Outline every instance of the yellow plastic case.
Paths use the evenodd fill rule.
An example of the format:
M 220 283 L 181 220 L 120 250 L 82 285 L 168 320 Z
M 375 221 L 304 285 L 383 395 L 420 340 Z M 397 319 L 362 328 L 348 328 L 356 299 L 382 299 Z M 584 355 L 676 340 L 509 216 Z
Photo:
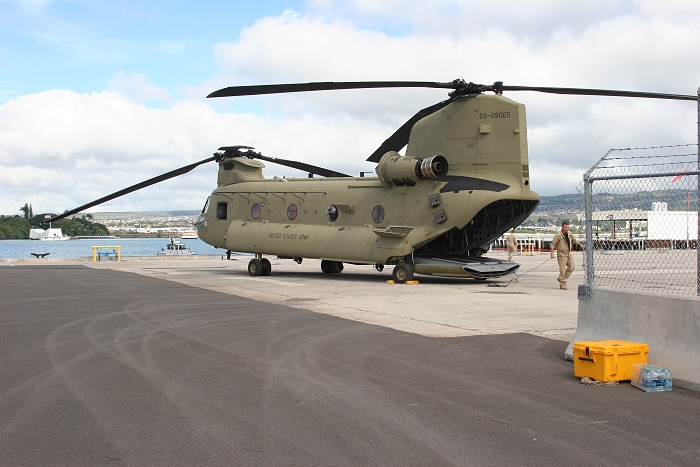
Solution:
M 605 341 L 591 341 L 577 342 L 573 344 L 574 364 L 574 375 L 579 378 L 588 377 L 602 382 L 631 380 L 632 364 L 647 363 L 649 348 L 647 344 L 616 340 L 607 340 Z

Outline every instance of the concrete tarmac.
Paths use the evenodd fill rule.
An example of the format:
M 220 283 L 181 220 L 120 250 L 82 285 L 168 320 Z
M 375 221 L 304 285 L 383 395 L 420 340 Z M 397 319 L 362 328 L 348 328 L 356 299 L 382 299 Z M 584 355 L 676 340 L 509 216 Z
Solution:
M 251 279 L 245 270 L 247 259 L 101 262 L 36 262 L 0 264 L 0 465 L 671 465 L 697 465 L 700 452 L 700 394 L 676 388 L 670 393 L 645 393 L 626 384 L 610 387 L 583 386 L 573 375 L 572 363 L 562 359 L 567 344 L 566 339 L 576 320 L 575 278 L 567 292 L 557 289 L 556 264 L 545 255 L 517 258 L 526 273 L 506 287 L 489 287 L 489 282 L 507 285 L 509 278 L 485 282 L 419 277 L 420 285 L 386 285 L 390 270 L 379 273 L 368 267 L 348 266 L 341 275 L 321 275 L 317 262 L 273 261 L 273 276 Z
M 545 253 L 532 256 L 518 256 L 514 259 L 522 265 L 517 274 L 494 280 L 482 281 L 416 275 L 419 285 L 388 285 L 386 281 L 391 279 L 391 265 L 380 274 L 371 266 L 346 265 L 342 274 L 321 274 L 319 260 L 307 260 L 299 265 L 290 260 L 270 259 L 273 273 L 268 277 L 250 277 L 246 271 L 250 256 L 234 256 L 228 261 L 213 259 L 195 261 L 178 259 L 156 261 L 149 259 L 135 259 L 119 262 L 86 263 L 91 267 L 115 269 L 169 280 L 224 293 L 317 312 L 433 337 L 447 337 L 524 332 L 567 341 L 574 335 L 577 319 L 577 284 L 584 282 L 582 268 L 576 269 L 569 281 L 569 291 L 559 290 L 557 261 Z M 581 265 L 582 255 L 576 254 L 577 265 Z

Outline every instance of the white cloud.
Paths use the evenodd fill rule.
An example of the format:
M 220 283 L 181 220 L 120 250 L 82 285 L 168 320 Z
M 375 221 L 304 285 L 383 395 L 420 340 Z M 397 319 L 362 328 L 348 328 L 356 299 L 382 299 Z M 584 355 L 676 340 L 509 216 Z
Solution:
M 138 102 L 142 103 L 153 100 L 165 103 L 171 103 L 173 99 L 168 92 L 163 89 L 148 83 L 145 76 L 139 73 L 132 73 L 126 76 L 120 69 L 110 80 L 107 87 L 107 91 L 114 91 L 125 95 Z
M 527 2 L 507 2 L 495 8 L 491 2 L 401 2 L 357 2 L 312 2 L 312 13 L 304 15 L 288 12 L 278 17 L 262 19 L 244 31 L 236 42 L 218 44 L 216 51 L 225 72 L 216 78 L 215 85 L 338 80 L 420 80 L 447 81 L 457 77 L 483 83 L 498 80 L 517 85 L 605 88 L 693 94 L 700 80 L 700 72 L 692 58 L 700 46 L 700 16 L 687 16 L 698 8 L 692 2 L 675 2 L 675 12 L 658 5 L 665 13 L 656 15 L 648 2 L 608 2 L 577 7 L 553 1 Z M 636 99 L 563 96 L 510 92 L 508 96 L 528 105 L 531 164 L 561 165 L 580 175 L 611 147 L 683 143 L 695 141 L 695 105 L 691 102 L 649 101 Z M 442 91 L 419 91 L 413 89 L 311 93 L 260 98 L 291 116 L 295 113 L 334 116 L 344 114 L 359 119 L 371 119 L 395 129 L 417 110 L 446 97 Z M 356 25 L 370 17 L 384 24 L 391 18 L 411 24 L 411 33 L 396 35 Z M 568 189 L 533 170 L 533 188 L 547 195 L 574 191 L 574 183 Z M 518 22 L 534 27 L 531 35 L 526 27 L 516 27 Z
M 158 44 L 163 50 L 170 54 L 176 54 L 184 51 L 187 46 L 187 41 L 162 41 Z
M 638 17 L 645 19 L 670 19 L 675 23 L 696 24 L 700 13 L 700 4 L 694 0 L 591 0 L 584 2 L 563 2 L 559 0 L 503 0 L 496 4 L 488 0 L 438 0 L 430 2 L 419 0 L 386 0 L 379 2 L 372 0 L 307 0 L 306 5 L 314 16 L 330 19 L 341 17 L 367 27 L 399 32 L 403 34 L 463 36 L 467 34 L 478 35 L 490 30 L 503 30 L 519 38 L 535 42 L 546 42 L 563 32 L 581 34 L 595 25 L 613 18 Z
M 393 37 L 380 31 L 363 29 L 344 18 L 330 20 L 288 12 L 278 17 L 265 18 L 243 31 L 238 41 L 218 44 L 216 50 L 226 74 L 218 79 L 224 85 L 253 81 L 263 83 L 287 81 L 357 80 L 362 79 L 449 80 L 458 77 L 474 81 L 511 80 L 535 80 L 542 84 L 565 86 L 640 85 L 658 85 L 669 91 L 695 88 L 700 74 L 691 58 L 700 43 L 699 20 L 691 22 L 687 18 L 651 17 L 627 15 L 599 19 L 577 34 L 560 28 L 545 39 L 522 38 L 504 28 L 472 28 L 466 21 L 462 28 L 437 34 L 413 34 L 403 37 Z
M 263 18 L 241 32 L 236 40 L 217 44 L 213 49 L 222 68 L 205 83 L 182 83 L 183 94 L 198 97 L 228 85 L 315 81 L 389 80 L 449 81 L 456 78 L 485 83 L 498 80 L 517 85 L 606 88 L 694 94 L 700 82 L 700 72 L 694 59 L 700 46 L 700 7 L 698 2 L 598 1 L 576 4 L 554 0 L 489 2 L 481 1 L 317 1 L 308 2 L 306 13 L 286 12 L 280 16 Z M 204 158 L 222 145 L 247 144 L 272 157 L 295 159 L 351 173 L 374 169 L 363 160 L 392 132 L 419 109 L 446 98 L 446 91 L 431 89 L 363 90 L 230 99 L 177 101 L 143 74 L 118 72 L 110 82 L 109 91 L 82 95 L 61 89 L 23 96 L 0 106 L 0 205 L 8 214 L 30 201 L 36 210 L 62 211 L 145 179 Z M 528 114 L 532 188 L 544 195 L 574 192 L 583 172 L 610 148 L 694 142 L 697 134 L 694 103 L 617 98 L 583 97 L 511 92 L 507 96 L 526 104 Z M 96 210 L 197 209 L 214 186 L 216 177 L 214 165 L 126 197 Z M 269 167 L 265 174 L 303 175 L 293 170 Z M 166 46 L 176 53 L 181 42 L 174 40 Z M 147 108 L 143 103 L 160 102 L 165 108 Z M 257 113 L 241 113 L 242 106 Z
M 298 118 L 226 114 L 217 113 L 203 103 L 189 101 L 177 103 L 167 110 L 146 108 L 119 94 L 108 92 L 81 95 L 63 89 L 24 96 L 0 105 L 0 205 L 4 213 L 14 213 L 14 206 L 30 202 L 37 211 L 61 212 L 136 183 L 208 157 L 220 146 L 242 144 L 254 146 L 266 156 L 300 160 L 352 173 L 373 168 L 362 164 L 365 155 L 373 150 L 372 144 L 356 138 L 357 134 L 369 135 L 381 143 L 382 135 L 371 124 L 346 118 L 330 121 L 310 116 Z M 188 174 L 116 200 L 93 210 L 199 209 L 216 184 L 216 165 L 208 164 Z M 268 175 L 305 176 L 301 172 L 272 165 L 264 171 Z

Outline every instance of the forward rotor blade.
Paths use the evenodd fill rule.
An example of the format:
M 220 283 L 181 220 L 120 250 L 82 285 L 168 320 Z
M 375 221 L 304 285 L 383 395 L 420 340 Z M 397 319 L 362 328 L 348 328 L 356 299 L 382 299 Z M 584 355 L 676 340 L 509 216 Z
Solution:
M 211 93 L 206 98 L 259 95 L 315 91 L 330 90 L 359 89 L 382 88 L 429 88 L 456 89 L 465 84 L 459 80 L 448 83 L 415 81 L 378 81 L 356 82 L 318 82 L 283 84 L 261 85 L 235 86 L 224 88 Z
M 108 201 L 138 190 L 189 172 L 198 166 L 208 162 L 216 160 L 216 156 L 214 156 L 177 169 L 147 180 L 118 191 L 66 212 L 51 218 L 46 222 L 53 222 L 80 212 L 81 211 Z
M 247 156 L 267 161 L 273 163 L 293 168 L 307 172 L 310 174 L 317 174 L 326 177 L 352 177 L 349 175 L 328 169 L 301 162 L 264 156 L 258 153 L 254 153 L 254 154 Z
M 447 106 L 453 100 L 446 100 L 425 108 L 419 111 L 398 129 L 377 148 L 367 160 L 370 162 L 379 162 L 382 156 L 389 151 L 399 151 L 408 144 L 410 133 L 413 126 L 417 121 Z
M 497 83 L 492 86 L 487 86 L 484 90 L 500 92 L 501 91 L 534 91 L 546 93 L 593 96 L 629 97 L 662 99 L 677 100 L 688 100 L 697 101 L 697 96 L 646 92 L 638 91 L 629 91 L 602 89 L 570 88 L 548 87 L 517 86 L 504 85 Z

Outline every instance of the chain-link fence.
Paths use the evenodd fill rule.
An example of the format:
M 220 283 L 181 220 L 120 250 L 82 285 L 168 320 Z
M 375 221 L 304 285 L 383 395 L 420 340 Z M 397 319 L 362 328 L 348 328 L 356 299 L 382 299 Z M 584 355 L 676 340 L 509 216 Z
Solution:
M 689 295 L 700 295 L 700 280 L 697 242 L 700 231 L 698 215 L 700 204 L 700 192 L 697 144 L 640 148 L 612 149 L 584 175 L 582 199 L 585 217 L 584 231 L 586 244 L 584 265 L 588 290 L 594 285 Z

